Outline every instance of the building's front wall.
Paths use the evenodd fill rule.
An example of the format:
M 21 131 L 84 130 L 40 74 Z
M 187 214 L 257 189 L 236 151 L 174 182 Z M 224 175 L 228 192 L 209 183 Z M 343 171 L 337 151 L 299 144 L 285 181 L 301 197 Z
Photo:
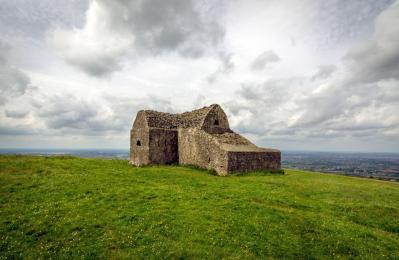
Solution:
M 203 168 L 214 170 L 220 175 L 227 175 L 227 153 L 221 149 L 219 145 L 215 141 L 213 137 L 209 134 L 201 130 L 194 128 L 179 128 L 178 133 L 179 157 L 179 163 L 185 165 L 194 165 Z
M 177 130 L 173 130 L 154 128 L 150 128 L 149 135 L 149 145 L 150 163 L 155 164 L 171 164 L 178 163 L 179 154 L 178 151 L 178 141 Z

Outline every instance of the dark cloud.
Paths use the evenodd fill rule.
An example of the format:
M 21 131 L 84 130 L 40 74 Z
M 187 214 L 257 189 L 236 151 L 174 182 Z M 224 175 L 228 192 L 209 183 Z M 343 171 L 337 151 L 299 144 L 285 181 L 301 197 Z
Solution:
M 82 24 L 84 20 L 84 12 L 88 5 L 88 1 L 86 0 L 73 1 L 67 0 L 41 0 L 37 1 L 25 0 L 14 0 L 12 1 L 1 1 L 0 8 L 0 30 L 2 33 L 2 37 L 13 38 L 17 36 L 23 36 L 31 38 L 43 38 L 49 27 L 56 25 L 61 25 L 69 27 L 78 26 Z
M 0 136 L 12 136 L 31 135 L 36 134 L 38 133 L 24 125 L 20 126 L 21 125 L 11 126 L 4 126 L 0 125 Z
M 171 103 L 164 99 L 154 96 L 149 96 L 141 99 L 117 97 L 108 95 L 101 98 L 92 99 L 86 98 L 79 98 L 73 95 L 65 95 L 59 96 L 57 95 L 35 100 L 33 104 L 34 109 L 33 114 L 36 120 L 43 122 L 48 130 L 53 130 L 67 134 L 103 135 L 109 133 L 123 133 L 128 132 L 132 124 L 137 111 L 141 109 L 156 109 L 164 111 L 171 111 Z
M 54 129 L 66 128 L 79 129 L 94 129 L 98 124 L 97 116 L 100 111 L 100 107 L 98 107 L 94 104 L 82 99 L 79 99 L 73 96 L 69 95 L 70 96 L 53 96 L 45 100 L 45 102 L 35 105 L 39 108 L 36 112 L 36 115 L 41 118 L 44 119 L 49 129 Z
M 246 100 L 250 102 L 255 102 L 259 101 L 266 106 L 272 106 L 277 105 L 283 101 L 288 93 L 290 86 L 294 84 L 301 84 L 302 79 L 298 78 L 290 78 L 286 79 L 271 79 L 261 83 L 246 83 L 242 84 L 241 88 L 236 93 Z
M 292 126 L 295 130 L 311 133 L 332 133 L 343 136 L 364 135 L 368 133 L 371 136 L 384 134 L 392 131 L 399 122 L 399 117 L 396 116 L 394 111 L 399 110 L 399 101 L 383 98 L 390 94 L 392 90 L 390 85 L 385 83 L 377 84 L 366 84 L 349 86 L 342 82 L 338 82 L 334 85 L 330 85 L 315 93 L 311 93 L 306 97 L 296 102 L 300 115 Z M 392 84 L 398 84 L 398 82 L 392 82 Z
M 399 110 L 399 100 L 398 81 L 383 82 L 376 84 L 346 85 L 344 80 L 316 87 L 311 91 L 297 91 L 302 88 L 311 89 L 307 84 L 315 84 L 309 79 L 293 78 L 282 80 L 271 80 L 261 83 L 244 83 L 233 100 L 225 103 L 226 109 L 232 117 L 233 126 L 238 132 L 253 134 L 262 138 L 290 137 L 313 138 L 357 137 L 362 136 L 399 136 L 398 126 L 399 118 L 395 111 Z
M 318 71 L 312 76 L 312 80 L 325 79 L 329 78 L 337 69 L 338 68 L 334 65 L 330 64 L 331 65 L 321 65 L 318 67 Z
M 21 118 L 25 118 L 29 113 L 29 111 L 21 110 L 7 110 L 6 108 L 5 113 L 6 117 L 11 118 L 17 119 Z
M 258 71 L 265 69 L 266 65 L 271 63 L 275 63 L 280 61 L 280 58 L 274 51 L 270 50 L 269 50 L 262 53 L 257 57 L 254 60 L 251 64 L 250 66 L 251 70 Z
M 397 27 L 390 25 L 399 22 L 399 1 L 377 16 L 375 23 L 375 33 L 371 41 L 353 48 L 345 58 L 352 62 L 349 67 L 349 72 L 346 77 L 338 81 L 331 81 L 326 85 L 309 93 L 303 98 L 296 101 L 300 115 L 291 127 L 298 132 L 317 133 L 334 134 L 344 136 L 373 136 L 393 134 L 398 135 L 397 126 L 399 122 L 399 118 L 394 111 L 399 110 L 399 46 L 399 32 Z M 312 79 L 329 77 L 335 69 L 321 69 Z
M 67 62 L 94 76 L 102 76 L 107 75 L 121 68 L 123 60 L 133 52 L 135 56 L 150 55 L 160 55 L 164 53 L 177 53 L 181 56 L 189 58 L 197 58 L 214 53 L 224 38 L 224 29 L 220 23 L 220 16 L 222 4 L 211 1 L 177 0 L 164 1 L 160 0 L 132 1 L 120 0 L 116 1 L 100 0 L 92 0 L 87 12 L 86 23 L 81 30 L 66 30 L 58 29 L 54 31 L 50 37 L 50 41 L 59 51 Z
M 266 82 L 243 84 L 234 101 L 226 103 L 235 120 L 235 126 L 241 131 L 255 134 L 264 138 L 276 136 L 300 136 L 304 138 L 330 138 L 347 136 L 351 137 L 398 136 L 399 117 L 395 111 L 399 111 L 399 34 L 398 27 L 391 25 L 399 23 L 399 0 L 375 19 L 375 33 L 372 40 L 360 46 L 356 46 L 348 54 L 346 58 L 352 62 L 346 75 L 341 78 L 333 78 L 333 73 L 338 69 L 333 65 L 326 65 L 320 66 L 316 74 L 309 79 L 270 80 Z M 317 79 L 328 79 L 324 85 L 317 85 Z
M 110 94 L 104 94 L 99 97 L 80 97 L 74 94 L 51 95 L 47 95 L 43 93 L 38 93 L 26 99 L 25 108 L 16 109 L 15 104 L 7 104 L 4 110 L 4 115 L 2 119 L 5 125 L 0 127 L 0 135 L 32 135 L 55 136 L 107 136 L 112 135 L 123 136 L 127 136 L 137 112 L 142 109 L 151 109 L 170 112 L 175 112 L 169 100 L 152 95 L 141 98 L 132 98 L 117 96 Z M 13 109 L 6 107 L 10 105 Z
M 293 9 L 299 18 L 297 24 L 287 20 L 286 31 L 276 16 L 269 17 L 270 24 L 254 22 L 238 26 L 228 16 L 229 37 L 249 37 L 245 39 L 230 38 L 235 57 L 224 45 L 223 4 L 219 1 L 169 0 L 121 0 L 59 1 L 41 0 L 34 3 L 29 0 L 4 1 L 0 6 L 0 28 L 2 39 L 12 44 L 17 62 L 9 54 L 9 46 L 0 43 L 0 135 L 44 135 L 48 137 L 75 136 L 102 136 L 106 139 L 115 136 L 128 138 L 128 133 L 137 110 L 146 109 L 175 112 L 170 100 L 154 96 L 130 98 L 112 95 L 118 93 L 144 94 L 153 91 L 165 94 L 171 85 L 181 88 L 178 75 L 182 57 L 192 59 L 208 56 L 221 62 L 206 79 L 210 83 L 221 81 L 211 89 L 203 89 L 197 99 L 192 102 L 194 108 L 204 105 L 211 99 L 220 102 L 232 94 L 232 98 L 223 104 L 234 129 L 245 134 L 251 134 L 261 139 L 300 140 L 305 144 L 311 139 L 323 140 L 347 137 L 370 139 L 383 137 L 398 140 L 399 132 L 399 76 L 398 23 L 398 3 L 383 11 L 393 0 L 322 1 L 306 1 Z M 81 83 L 106 85 L 115 84 L 114 93 L 98 97 L 82 96 L 92 91 L 77 91 L 70 95 L 66 94 L 69 90 L 53 84 L 69 86 L 74 83 L 63 84 L 65 79 L 56 72 L 63 68 L 54 68 L 55 74 L 49 75 L 31 64 L 60 64 L 41 43 L 42 37 L 48 29 L 48 40 L 67 63 L 90 75 L 101 77 L 122 69 L 126 60 L 165 55 L 175 68 L 150 72 L 151 68 L 139 68 L 136 75 L 125 74 L 111 82 L 74 78 Z M 237 85 L 230 77 L 235 69 L 234 58 L 239 61 L 246 57 L 249 46 L 254 46 L 252 31 L 241 33 L 248 26 L 279 26 L 264 30 L 286 32 L 277 36 L 266 49 L 292 47 L 293 55 L 282 62 L 281 69 L 265 74 L 266 68 L 279 64 L 280 58 L 271 50 L 259 54 L 254 60 L 244 64 L 247 68 L 238 67 L 234 79 L 245 80 L 237 91 L 232 93 Z M 307 78 L 288 78 L 313 68 L 315 61 L 327 62 L 331 55 L 346 49 L 349 43 L 352 47 L 345 58 L 347 67 L 330 65 L 321 65 L 316 73 Z M 155 82 L 165 78 L 164 88 L 140 89 L 138 85 L 129 90 L 115 85 L 128 85 L 142 77 L 150 80 L 152 74 Z M 54 95 L 45 92 L 47 88 L 30 95 L 30 79 L 22 69 L 29 67 L 38 82 L 43 82 Z M 294 51 L 309 51 L 309 45 L 318 47 L 300 69 L 296 70 L 302 56 Z M 192 81 L 186 82 L 191 90 L 197 89 L 199 71 L 193 74 Z M 301 24 L 303 13 L 309 14 L 314 27 L 306 22 Z M 205 59 L 184 71 L 204 68 Z M 241 19 L 246 17 L 232 8 L 232 14 Z M 38 55 L 24 56 L 33 50 L 39 50 Z M 161 72 L 171 73 L 170 77 L 159 76 Z M 279 6 L 287 9 L 292 7 L 284 3 Z M 272 10 L 277 1 L 267 5 Z M 357 39 L 364 43 L 352 45 Z M 248 68 L 258 73 L 247 73 Z M 281 41 L 283 45 L 272 47 Z M 371 26 L 376 15 L 375 26 Z M 286 79 L 276 79 L 277 75 Z M 244 5 L 249 6 L 259 1 Z
M 118 71 L 122 69 L 119 58 L 112 55 L 104 54 L 98 56 L 92 57 L 94 56 L 80 56 L 82 57 L 74 56 L 69 56 L 64 59 L 71 64 L 88 74 L 92 76 L 99 77 L 105 77 L 116 71 Z
M 314 131 L 321 129 L 334 132 L 339 131 L 343 134 L 362 132 L 363 133 L 379 134 L 392 132 L 394 128 L 399 122 L 399 118 L 394 111 L 399 110 L 399 28 L 391 25 L 399 23 L 399 1 L 376 17 L 375 24 L 375 31 L 372 40 L 354 47 L 347 55 L 346 59 L 352 62 L 349 67 L 349 71 L 346 77 L 339 81 L 331 82 L 317 91 L 310 93 L 304 98 L 296 102 L 301 111 L 301 115 L 293 126 L 299 129 L 306 129 Z
M 300 117 L 296 120 L 295 125 L 296 128 L 303 128 L 318 127 L 326 121 L 334 119 L 336 117 L 340 116 L 347 107 L 347 99 L 349 98 L 348 94 L 353 95 L 346 92 L 342 92 L 340 87 L 334 86 L 328 86 L 320 91 L 315 93 L 310 93 L 302 99 L 297 101 L 296 104 L 299 106 L 301 113 Z
M 128 16 L 128 23 L 134 34 L 140 47 L 155 54 L 166 51 L 176 51 L 185 56 L 194 57 L 202 56 L 208 49 L 216 46 L 223 40 L 224 34 L 224 30 L 217 19 L 220 12 L 215 13 L 214 9 L 221 8 L 210 1 L 204 1 L 200 2 L 192 0 L 172 0 L 168 1 L 160 0 L 148 0 L 141 2 L 137 8 L 137 4 L 130 4 Z M 126 1 L 123 2 L 121 6 L 125 6 Z
M 26 91 L 30 88 L 30 78 L 23 72 L 17 68 L 10 65 L 8 61 L 9 56 L 10 46 L 4 42 L 0 41 L 0 105 L 4 105 L 9 99 L 18 97 L 24 95 Z
M 349 42 L 359 41 L 364 41 L 364 36 L 372 34 L 373 26 L 373 20 L 391 4 L 396 0 L 354 0 L 350 1 L 340 0 L 333 0 L 331 1 L 325 1 L 317 2 L 319 8 L 317 15 L 319 17 L 318 22 L 320 27 L 313 33 L 322 35 L 320 44 L 322 48 L 328 49 L 334 46 L 347 44 Z
M 348 84 L 359 83 L 372 83 L 380 80 L 393 79 L 399 79 L 399 27 L 395 25 L 399 24 L 399 1 L 397 1 L 386 10 L 382 12 L 375 22 L 375 30 L 373 38 L 371 40 L 353 47 L 348 53 L 345 58 L 351 62 L 350 67 L 351 75 L 348 80 Z

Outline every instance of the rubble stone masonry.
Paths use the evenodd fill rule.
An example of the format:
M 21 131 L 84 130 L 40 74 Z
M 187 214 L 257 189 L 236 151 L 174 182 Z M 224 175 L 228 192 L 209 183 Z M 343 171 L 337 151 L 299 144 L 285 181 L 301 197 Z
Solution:
M 260 148 L 230 129 L 227 116 L 219 105 L 211 105 L 211 106 L 180 114 L 171 114 L 148 110 L 139 111 L 134 122 L 131 132 L 130 163 L 137 166 L 152 164 L 174 164 L 193 165 L 216 171 L 220 175 L 227 175 L 234 172 L 244 172 L 270 170 L 281 170 L 281 155 L 280 150 Z

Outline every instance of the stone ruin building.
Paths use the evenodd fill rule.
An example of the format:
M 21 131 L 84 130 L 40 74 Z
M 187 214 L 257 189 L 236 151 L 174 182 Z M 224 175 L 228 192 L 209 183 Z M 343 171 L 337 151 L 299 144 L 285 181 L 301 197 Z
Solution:
M 281 164 L 281 155 L 280 150 L 260 148 L 230 129 L 227 116 L 219 105 L 214 104 L 210 106 L 180 114 L 173 114 L 141 109 L 137 114 L 131 130 L 130 163 L 137 166 L 152 164 L 172 164 L 193 165 L 216 171 L 220 175 L 227 175 L 234 172 L 244 172 L 264 170 L 280 170 Z

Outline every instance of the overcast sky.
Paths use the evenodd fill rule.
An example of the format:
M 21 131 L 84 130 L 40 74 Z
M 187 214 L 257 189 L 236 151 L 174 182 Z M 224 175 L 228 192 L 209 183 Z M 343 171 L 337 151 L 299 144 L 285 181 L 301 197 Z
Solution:
M 145 109 L 173 112 L 181 112 L 216 103 L 224 108 L 229 118 L 232 129 L 247 137 L 258 145 L 286 150 L 321 150 L 328 151 L 399 152 L 399 1 L 387 0 L 284 0 L 234 0 L 226 1 L 188 0 L 0 0 L 0 148 L 129 148 L 129 129 L 138 110 Z

